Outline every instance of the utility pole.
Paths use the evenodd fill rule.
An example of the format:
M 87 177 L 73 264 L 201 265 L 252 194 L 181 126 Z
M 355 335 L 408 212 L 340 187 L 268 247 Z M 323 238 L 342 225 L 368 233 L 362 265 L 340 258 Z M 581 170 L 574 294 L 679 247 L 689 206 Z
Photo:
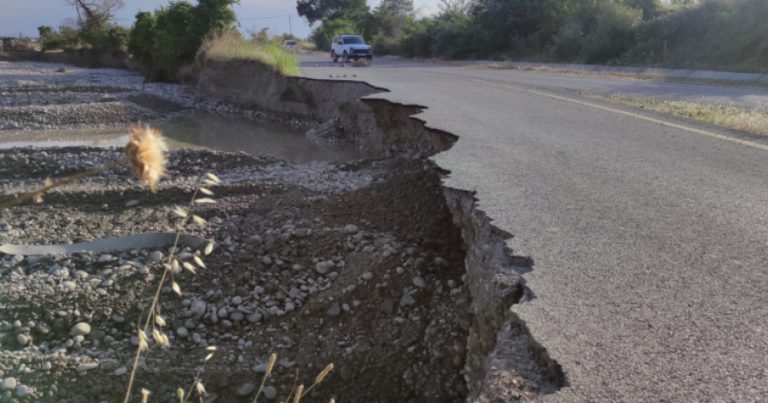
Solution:
M 291 37 L 293 37 L 292 30 L 292 17 L 289 13 L 288 17 L 289 21 L 289 33 Z

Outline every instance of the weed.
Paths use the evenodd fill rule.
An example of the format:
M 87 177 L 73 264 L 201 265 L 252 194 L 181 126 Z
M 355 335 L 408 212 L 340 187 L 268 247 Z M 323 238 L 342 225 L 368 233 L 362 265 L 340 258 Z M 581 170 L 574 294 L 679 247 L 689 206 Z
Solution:
M 163 348 L 170 347 L 168 337 L 163 330 L 166 324 L 165 319 L 159 314 L 160 294 L 166 282 L 170 280 L 171 290 L 180 297 L 182 293 L 180 285 L 174 280 L 174 274 L 180 273 L 182 269 L 194 274 L 198 268 L 205 269 L 205 264 L 198 254 L 192 258 L 194 264 L 188 261 L 181 261 L 176 257 L 179 241 L 187 224 L 191 220 L 199 224 L 205 224 L 205 220 L 201 217 L 191 214 L 185 208 L 178 207 L 173 210 L 180 219 L 176 233 L 176 237 L 165 265 L 143 324 L 138 330 L 139 345 L 136 350 L 123 403 L 129 402 L 142 352 L 148 351 L 149 346 L 147 332 L 151 328 L 151 335 L 156 344 Z M 204 186 L 214 186 L 220 183 L 219 177 L 209 173 L 199 179 L 191 198 L 188 208 L 198 204 L 206 204 L 216 202 L 210 196 L 214 193 Z M 132 155 L 131 160 L 137 172 L 145 172 L 152 169 L 155 156 L 154 151 Z M 196 375 L 192 385 L 199 395 L 204 395 L 205 390 L 200 378 L 204 365 Z M 214 243 L 209 243 L 201 253 L 206 256 L 213 252 Z M 204 363 L 209 361 L 216 348 L 210 349 Z M 148 143 L 155 148 L 160 146 L 158 142 Z M 191 396 L 192 386 L 186 396 Z M 133 156 L 138 157 L 134 161 Z M 145 156 L 149 159 L 141 159 Z M 151 174 L 148 178 L 154 178 Z
M 295 76 L 299 75 L 299 63 L 296 56 L 285 51 L 279 46 L 271 43 L 263 44 L 259 44 L 255 42 L 246 40 L 233 34 L 223 34 L 209 40 L 204 43 L 202 48 L 207 53 L 207 57 L 216 60 L 253 60 L 261 62 L 269 66 L 279 73 L 288 76 Z
M 620 95 L 613 95 L 608 98 L 616 102 L 649 110 L 695 120 L 722 127 L 737 130 L 756 135 L 768 136 L 768 110 L 757 108 L 699 102 L 683 101 Z

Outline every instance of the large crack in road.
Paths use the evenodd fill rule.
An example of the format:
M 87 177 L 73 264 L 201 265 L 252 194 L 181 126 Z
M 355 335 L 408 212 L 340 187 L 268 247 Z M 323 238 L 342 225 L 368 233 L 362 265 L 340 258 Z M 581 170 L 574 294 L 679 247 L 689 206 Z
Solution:
M 221 242 L 206 270 L 194 277 L 182 276 L 183 299 L 174 298 L 168 289 L 162 299 L 173 347 L 165 352 L 154 347 L 141 368 L 138 384 L 153 391 L 154 396 L 173 396 L 177 387 L 188 383 L 208 344 L 219 347 L 218 359 L 209 364 L 204 380 L 211 396 L 226 401 L 249 400 L 269 354 L 277 351 L 282 361 L 270 384 L 278 396 L 288 394 L 296 373 L 307 381 L 327 363 L 334 362 L 338 372 L 308 400 L 325 401 L 332 396 L 344 401 L 506 401 L 554 391 L 566 382 L 562 371 L 508 308 L 531 297 L 521 277 L 534 263 L 507 250 L 504 235 L 476 206 L 473 193 L 442 187 L 442 172 L 427 158 L 453 145 L 456 136 L 428 128 L 413 116 L 423 108 L 361 98 L 380 90 L 360 83 L 336 83 L 275 77 L 253 63 L 205 64 L 197 90 L 180 86 L 135 87 L 130 74 L 112 70 L 111 86 L 83 85 L 54 71 L 57 66 L 35 65 L 35 72 L 47 86 L 6 80 L 1 90 L 8 94 L 27 94 L 3 105 L 2 121 L 23 125 L 26 120 L 18 111 L 45 108 L 50 117 L 45 124 L 56 128 L 73 109 L 88 116 L 71 124 L 78 127 L 116 123 L 90 111 L 90 103 L 104 94 L 129 94 L 109 100 L 124 110 L 138 99 L 152 99 L 139 107 L 161 116 L 172 111 L 164 102 L 316 127 L 315 136 L 352 142 L 382 157 L 343 164 L 298 163 L 205 151 L 172 152 L 170 178 L 156 195 L 142 191 L 123 168 L 47 195 L 42 205 L 25 205 L 0 212 L 0 243 L 54 244 L 173 229 L 173 206 L 184 203 L 197 176 L 210 169 L 223 179 L 216 207 L 200 210 L 210 225 L 189 230 Z M 70 401 L 118 400 L 135 343 L 135 323 L 157 277 L 157 259 L 167 250 L 149 249 L 118 253 L 41 257 L 4 256 L 1 263 L 3 315 L 0 319 L 0 375 L 16 385 L 3 391 L 3 399 Z M 74 172 L 119 156 L 117 150 L 63 148 L 1 150 L 0 185 L 6 195 L 29 190 L 47 178 Z M 86 335 L 73 335 L 71 328 L 84 321 L 93 329 Z M 272 91 L 256 91 L 271 79 Z M 46 67 L 58 82 L 47 82 Z M 82 68 L 73 74 L 92 74 Z

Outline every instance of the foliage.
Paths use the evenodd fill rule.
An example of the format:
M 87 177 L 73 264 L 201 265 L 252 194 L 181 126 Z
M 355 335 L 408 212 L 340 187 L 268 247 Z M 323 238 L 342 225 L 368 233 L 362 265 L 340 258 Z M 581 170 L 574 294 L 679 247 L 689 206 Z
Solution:
M 233 26 L 236 20 L 235 15 L 230 6 L 238 0 L 199 0 L 196 6 L 183 2 L 173 2 L 167 7 L 156 10 L 152 13 L 140 12 L 136 15 L 135 22 L 128 41 L 128 50 L 141 67 L 146 77 L 151 80 L 173 80 L 181 66 L 192 62 L 198 50 L 206 38 Z
M 435 17 L 422 19 L 414 22 L 407 27 L 401 46 L 401 51 L 404 56 L 425 58 L 440 57 L 455 59 L 476 57 L 483 51 L 471 44 L 477 40 L 481 34 L 473 24 L 474 20 L 469 14 L 454 9 L 442 13 Z
M 48 26 L 39 26 L 38 30 L 41 42 L 41 46 L 43 51 L 53 50 L 60 49 L 64 49 L 68 44 L 63 34 L 60 32 L 55 31 L 52 27 Z
M 253 40 L 247 41 L 240 36 L 232 33 L 226 33 L 207 40 L 204 44 L 202 48 L 206 53 L 207 57 L 214 60 L 256 60 L 271 67 L 276 71 L 288 76 L 295 76 L 299 74 L 299 63 L 296 56 L 285 51 L 280 44 L 274 43 L 278 41 L 282 42 L 282 37 L 278 36 L 272 41 L 261 43 Z
M 768 24 L 765 24 L 765 16 L 768 16 L 768 2 L 761 0 L 710 0 L 698 5 L 677 8 L 661 13 L 658 17 L 640 25 L 636 31 L 636 45 L 631 48 L 618 60 L 622 63 L 658 64 L 674 67 L 715 69 L 768 72 Z
M 583 53 L 585 61 L 589 63 L 605 63 L 617 58 L 634 44 L 634 33 L 642 20 L 642 11 L 616 2 L 606 2 L 597 15 L 594 30 L 585 36 L 583 46 Z
M 306 18 L 311 25 L 317 22 L 325 22 L 329 20 L 344 19 L 356 19 L 361 17 L 369 11 L 365 0 L 297 0 L 297 11 L 299 15 Z
M 118 55 L 125 52 L 129 33 L 127 29 L 112 22 L 114 11 L 122 7 L 122 1 L 116 0 L 101 0 L 97 1 L 75 0 L 67 0 L 67 3 L 75 7 L 78 15 L 77 22 L 71 26 L 67 25 L 60 27 L 58 31 L 49 26 L 39 26 L 38 30 L 42 43 L 43 51 L 61 49 L 68 50 L 85 49 L 97 55 Z
M 318 49 L 329 51 L 331 47 L 331 43 L 334 36 L 341 34 L 356 33 L 357 26 L 354 21 L 343 19 L 333 19 L 324 22 L 324 23 L 313 31 L 311 35 L 311 39 L 316 45 Z
M 328 38 L 338 33 L 361 33 L 376 49 L 377 54 L 396 53 L 412 57 L 461 58 L 518 58 L 551 59 L 580 62 L 626 64 L 650 64 L 680 67 L 768 71 L 768 24 L 763 23 L 768 11 L 768 0 L 678 0 L 670 2 L 655 0 L 442 0 L 438 15 L 417 19 L 413 17 L 411 0 L 382 0 L 376 8 L 362 12 L 366 8 L 356 0 L 299 0 L 298 7 L 311 23 L 322 22 L 310 38 L 322 49 L 328 49 Z

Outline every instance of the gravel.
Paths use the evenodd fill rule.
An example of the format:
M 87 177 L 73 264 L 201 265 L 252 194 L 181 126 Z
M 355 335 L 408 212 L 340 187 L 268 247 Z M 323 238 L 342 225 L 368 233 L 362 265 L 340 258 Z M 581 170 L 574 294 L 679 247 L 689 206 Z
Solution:
M 2 380 L 2 390 L 10 390 L 15 389 L 17 384 L 17 380 L 13 377 L 9 377 Z
M 178 385 L 186 385 L 206 355 L 205 346 L 218 346 L 203 375 L 206 388 L 221 401 L 248 400 L 250 387 L 271 352 L 281 357 L 264 395 L 271 400 L 288 394 L 297 371 L 309 380 L 331 361 L 337 368 L 312 395 L 322 402 L 339 395 L 350 401 L 431 401 L 460 402 L 467 394 L 463 376 L 464 356 L 453 348 L 466 342 L 469 328 L 468 291 L 463 279 L 463 245 L 442 198 L 438 177 L 427 162 L 392 159 L 345 164 L 296 163 L 200 150 L 181 150 L 169 155 L 169 175 L 154 194 L 141 187 L 126 168 L 117 168 L 44 195 L 42 205 L 27 204 L 0 211 L 0 244 L 59 244 L 131 234 L 174 231 L 179 225 L 172 208 L 187 203 L 197 179 L 211 170 L 223 181 L 215 189 L 217 204 L 195 206 L 193 211 L 208 220 L 206 225 L 185 227 L 185 231 L 217 242 L 217 248 L 196 275 L 185 272 L 173 274 L 184 295 L 177 298 L 168 287 L 161 292 L 160 312 L 166 321 L 171 348 L 162 350 L 150 338 L 150 350 L 138 372 L 137 384 L 150 389 L 158 401 L 172 400 Z M 138 341 L 136 326 L 153 294 L 169 250 L 163 247 L 118 252 L 29 257 L 0 255 L 0 299 L 5 316 L 0 317 L 0 376 L 4 376 L 2 389 L 25 401 L 119 401 Z M 102 91 L 105 104 L 124 101 L 141 85 L 125 71 L 70 69 L 56 80 L 21 67 L 0 64 L 0 92 L 19 85 L 38 92 L 68 108 Z M 0 192 L 5 195 L 32 190 L 48 177 L 56 178 L 121 157 L 120 150 L 83 148 L 0 150 Z M 164 97 L 183 104 L 188 91 L 175 85 L 147 84 L 144 93 L 165 92 Z M 198 251 L 182 247 L 179 258 L 189 262 Z M 0 107 L 11 108 L 22 97 L 10 95 Z M 26 385 L 24 398 L 17 394 L 19 385 Z M 451 282 L 454 288 L 432 286 Z
M 84 322 L 80 322 L 73 326 L 69 333 L 70 335 L 75 337 L 80 336 L 85 336 L 91 333 L 91 327 L 88 323 Z

